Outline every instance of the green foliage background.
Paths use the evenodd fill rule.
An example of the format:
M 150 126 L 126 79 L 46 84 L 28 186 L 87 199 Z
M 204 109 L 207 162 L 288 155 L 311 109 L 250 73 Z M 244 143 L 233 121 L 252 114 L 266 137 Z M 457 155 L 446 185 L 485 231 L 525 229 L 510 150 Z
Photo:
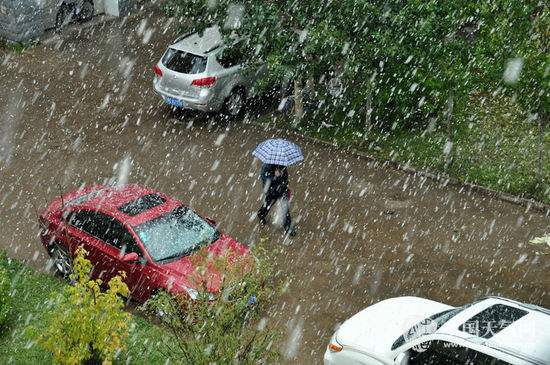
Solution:
M 436 153 L 441 159 L 445 140 L 440 146 L 440 135 L 444 135 L 448 98 L 452 97 L 455 106 L 452 115 L 453 165 L 458 162 L 460 166 L 443 166 L 453 176 L 549 202 L 550 192 L 547 133 L 543 132 L 543 181 L 535 181 L 538 138 L 531 138 L 538 122 L 547 128 L 549 117 L 550 52 L 547 45 L 550 35 L 550 15 L 548 2 L 540 0 L 468 0 L 456 2 L 441 0 L 345 0 L 279 1 L 227 0 L 166 0 L 165 7 L 166 12 L 180 21 L 182 29 L 200 30 L 212 24 L 219 24 L 227 37 L 236 34 L 247 39 L 250 45 L 245 50 L 249 65 L 267 64 L 269 72 L 262 84 L 264 89 L 288 79 L 297 82 L 308 81 L 310 97 L 316 100 L 316 106 L 308 112 L 298 128 L 334 139 L 343 144 L 352 142 L 384 149 L 385 157 L 410 152 L 409 159 L 416 160 Z M 474 151 L 480 140 L 497 140 L 509 158 L 492 165 L 482 163 L 468 167 L 457 149 Z M 503 82 L 503 75 L 509 60 L 521 60 L 521 77 L 509 83 Z M 238 27 L 223 27 L 234 4 L 244 7 L 244 14 Z M 327 83 L 336 78 L 342 85 L 344 91 L 334 96 L 327 92 Z M 512 129 L 523 140 L 534 144 L 520 143 L 516 146 L 507 136 Z M 395 141 L 394 146 L 410 145 L 406 150 L 388 150 L 386 141 Z M 521 176 L 506 172 L 524 166 Z M 511 108 L 516 111 L 508 117 L 504 111 Z M 438 163 L 427 166 L 434 169 L 442 168 Z M 497 123 L 496 118 L 509 118 Z M 419 143 L 417 148 L 411 146 L 415 141 Z M 488 103 L 479 105 L 480 98 Z M 325 125 L 335 126 L 327 131 Z

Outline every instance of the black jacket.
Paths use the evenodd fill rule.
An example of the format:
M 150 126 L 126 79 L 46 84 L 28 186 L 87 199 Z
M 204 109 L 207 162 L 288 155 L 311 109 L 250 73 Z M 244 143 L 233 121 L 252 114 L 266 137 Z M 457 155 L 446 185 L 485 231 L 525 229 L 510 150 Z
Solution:
M 288 190 L 288 174 L 287 167 L 280 165 L 264 164 L 262 168 L 261 179 L 265 189 L 267 184 L 269 184 L 267 189 L 266 194 L 272 196 L 282 196 L 287 194 Z M 278 168 L 281 176 L 275 177 L 275 172 Z

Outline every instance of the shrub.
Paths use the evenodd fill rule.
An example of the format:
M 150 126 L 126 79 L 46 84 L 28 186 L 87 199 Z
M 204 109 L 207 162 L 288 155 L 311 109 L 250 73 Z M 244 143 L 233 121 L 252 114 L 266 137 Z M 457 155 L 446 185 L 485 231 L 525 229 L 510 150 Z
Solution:
M 86 250 L 79 248 L 74 261 L 74 271 L 71 278 L 75 285 L 66 287 L 62 294 L 53 298 L 50 304 L 52 308 L 47 315 L 45 329 L 41 332 L 31 329 L 39 345 L 51 353 L 56 361 L 62 364 L 79 364 L 85 361 L 93 361 L 111 364 L 115 356 L 124 348 L 129 332 L 130 315 L 123 310 L 124 304 L 122 297 L 126 297 L 130 294 L 128 288 L 123 281 L 124 273 L 111 279 L 105 292 L 100 291 L 101 280 L 92 280 L 89 275 L 92 268 L 90 261 L 85 258 Z
M 204 251 L 194 259 L 197 269 L 190 280 L 200 280 L 197 298 L 193 301 L 187 296 L 172 296 L 164 292 L 159 293 L 147 301 L 143 308 L 151 314 L 159 316 L 161 321 L 170 331 L 172 341 L 165 341 L 166 347 L 163 351 L 185 364 L 243 364 L 276 363 L 279 357 L 273 346 L 275 335 L 273 331 L 267 327 L 267 318 L 263 317 L 276 292 L 273 282 L 272 271 L 262 254 L 257 252 L 246 259 L 237 259 L 229 257 L 217 258 L 209 257 Z M 218 294 L 211 294 L 206 288 L 210 286 L 212 280 L 220 280 L 221 288 Z M 210 275 L 214 269 L 218 274 Z M 167 344 L 177 343 L 174 347 Z
M 11 296 L 10 294 L 11 282 L 7 271 L 0 266 L 0 327 L 1 329 L 6 320 L 11 307 Z

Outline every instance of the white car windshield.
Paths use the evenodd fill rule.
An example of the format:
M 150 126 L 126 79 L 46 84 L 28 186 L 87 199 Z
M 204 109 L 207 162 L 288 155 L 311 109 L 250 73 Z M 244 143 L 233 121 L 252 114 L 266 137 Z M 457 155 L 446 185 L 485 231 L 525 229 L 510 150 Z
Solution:
M 446 310 L 445 310 L 429 317 L 421 321 L 410 328 L 393 343 L 391 350 L 394 350 L 402 345 L 422 336 L 435 332 L 449 320 L 474 303 L 465 306 Z

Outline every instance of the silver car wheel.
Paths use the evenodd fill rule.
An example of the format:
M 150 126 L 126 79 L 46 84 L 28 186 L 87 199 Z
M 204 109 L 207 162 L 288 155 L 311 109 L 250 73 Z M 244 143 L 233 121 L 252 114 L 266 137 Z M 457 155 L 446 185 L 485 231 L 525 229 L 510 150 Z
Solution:
M 65 277 L 69 275 L 72 271 L 71 259 L 68 252 L 66 248 L 63 247 L 58 244 L 54 244 L 51 250 L 51 255 L 54 264 L 56 268 L 61 275 Z
M 232 116 L 236 116 L 240 114 L 243 108 L 244 101 L 243 98 L 242 94 L 240 92 L 236 91 L 231 94 L 228 98 L 226 104 L 227 109 L 228 113 Z

